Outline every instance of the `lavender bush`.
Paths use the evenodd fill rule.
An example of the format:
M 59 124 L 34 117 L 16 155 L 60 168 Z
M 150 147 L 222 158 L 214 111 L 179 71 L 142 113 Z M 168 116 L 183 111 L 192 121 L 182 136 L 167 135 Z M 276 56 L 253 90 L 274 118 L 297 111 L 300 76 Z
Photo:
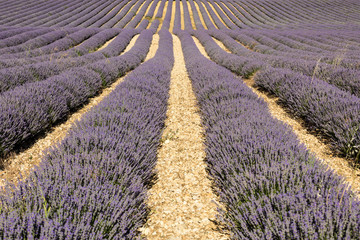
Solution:
M 141 33 L 134 47 L 128 52 L 118 57 L 111 58 L 91 64 L 81 68 L 75 68 L 56 76 L 47 79 L 43 81 L 31 83 L 13 89 L 0 96 L 0 119 L 3 124 L 0 127 L 0 154 L 3 155 L 7 153 L 22 142 L 36 135 L 55 123 L 57 121 L 66 117 L 71 111 L 85 103 L 88 98 L 96 94 L 102 87 L 106 87 L 116 79 L 137 66 L 144 60 L 151 44 L 152 36 L 154 32 L 151 30 L 146 30 Z
M 360 152 L 360 99 L 321 80 L 302 75 L 288 70 L 271 68 L 259 72 L 254 78 L 256 85 L 273 93 L 280 98 L 280 101 L 290 109 L 295 114 L 306 120 L 314 129 L 318 129 L 325 135 L 332 140 L 332 146 L 346 156 L 352 156 L 359 160 Z
M 199 103 L 203 123 L 205 128 L 206 160 L 209 172 L 222 202 L 226 208 L 218 218 L 231 232 L 231 239 L 360 239 L 360 203 L 342 182 L 342 179 L 331 172 L 316 159 L 308 153 L 304 146 L 300 144 L 290 127 L 272 118 L 267 109 L 267 105 L 229 71 L 208 60 L 202 56 L 188 33 L 182 32 L 178 34 L 181 39 L 188 74 L 193 82 L 194 90 Z
M 170 33 L 166 31 L 161 31 L 159 48 L 154 58 L 143 64 L 127 76 L 124 83 L 120 85 L 103 101 L 94 109 L 89 112 L 71 131 L 64 141 L 45 156 L 41 164 L 31 175 L 28 179 L 22 182 L 5 196 L 0 196 L 1 205 L 0 218 L 0 238 L 7 239 L 17 239 L 21 238 L 38 239 L 132 239 L 139 237 L 138 228 L 144 224 L 149 211 L 145 204 L 147 189 L 154 176 L 154 168 L 162 131 L 165 121 L 171 69 L 173 63 L 172 38 Z

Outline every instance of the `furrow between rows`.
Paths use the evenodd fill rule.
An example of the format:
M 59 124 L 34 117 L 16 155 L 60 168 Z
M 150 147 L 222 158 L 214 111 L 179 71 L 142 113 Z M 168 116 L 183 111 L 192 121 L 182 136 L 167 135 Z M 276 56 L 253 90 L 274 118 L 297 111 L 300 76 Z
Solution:
M 191 82 L 187 75 L 184 58 L 182 53 L 180 40 L 175 36 L 173 36 L 174 46 L 174 55 L 175 61 L 171 76 L 169 99 L 164 131 L 161 140 L 162 144 L 158 152 L 158 159 L 156 167 L 158 179 L 153 187 L 149 190 L 149 199 L 148 203 L 151 209 L 151 214 L 146 226 L 142 230 L 148 239 L 227 239 L 226 235 L 215 230 L 216 227 L 213 222 L 215 219 L 216 209 L 219 203 L 216 196 L 212 191 L 210 181 L 205 170 L 206 166 L 204 160 L 205 156 L 204 147 L 204 139 L 202 126 L 196 99 L 193 91 Z

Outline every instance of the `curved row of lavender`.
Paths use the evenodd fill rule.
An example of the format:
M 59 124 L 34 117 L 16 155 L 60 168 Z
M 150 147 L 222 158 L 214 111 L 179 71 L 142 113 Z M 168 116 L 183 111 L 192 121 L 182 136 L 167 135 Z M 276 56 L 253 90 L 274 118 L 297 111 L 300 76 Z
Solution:
M 58 75 L 53 76 L 41 81 L 28 83 L 0 94 L 0 135 L 0 154 L 4 155 L 26 140 L 35 136 L 54 124 L 56 122 L 67 117 L 71 112 L 85 103 L 88 99 L 96 94 L 104 87 L 109 85 L 118 78 L 137 66 L 145 59 L 151 43 L 154 30 L 143 30 L 133 48 L 129 51 L 122 55 L 104 59 L 78 68 L 73 68 Z
M 342 179 L 331 172 L 309 153 L 304 146 L 300 144 L 290 127 L 272 118 L 268 111 L 266 103 L 261 100 L 244 84 L 229 71 L 202 56 L 188 32 L 178 32 L 182 45 L 188 74 L 192 81 L 195 93 L 200 106 L 202 121 L 205 128 L 206 160 L 209 172 L 215 183 L 215 188 L 226 208 L 217 219 L 231 231 L 231 239 L 360 239 L 360 202 L 346 186 L 342 183 Z
M 131 39 L 139 32 L 133 29 L 124 30 L 119 34 L 116 37 L 107 47 L 99 51 L 95 51 L 96 47 L 104 43 L 104 40 L 107 40 L 109 36 L 101 32 L 93 37 L 85 41 L 78 47 L 69 49 L 58 54 L 53 54 L 50 57 L 54 56 L 54 59 L 50 61 L 39 59 L 39 61 L 34 60 L 34 63 L 24 64 L 21 66 L 13 66 L 8 68 L 0 69 L 0 77 L 2 81 L 0 84 L 0 93 L 3 93 L 18 86 L 37 81 L 41 81 L 72 68 L 86 65 L 95 62 L 108 59 L 119 56 L 125 49 L 131 40 Z M 113 33 L 109 35 L 113 38 Z M 101 44 L 97 41 L 99 38 Z M 47 56 L 41 56 L 45 58 Z
M 201 13 L 208 29 L 254 29 L 278 28 L 289 27 L 298 28 L 298 24 L 302 24 L 304 28 L 310 29 L 315 27 L 320 29 L 322 24 L 327 25 L 336 23 L 338 28 L 346 22 L 355 26 L 360 20 L 358 13 L 360 6 L 356 0 L 336 1 L 331 1 L 326 4 L 317 2 L 312 0 L 301 1 L 267 0 L 260 1 L 244 0 L 231 0 L 217 1 L 196 0 L 190 2 L 192 12 L 196 12 L 195 16 Z M 80 0 L 59 2 L 54 0 L 44 2 L 40 1 L 34 3 L 29 6 L 28 2 L 24 0 L 18 1 L 10 5 L 4 0 L 0 1 L 1 10 L 0 25 L 19 26 L 68 27 L 122 28 L 127 25 L 130 27 L 136 27 L 145 15 L 148 8 L 152 13 L 158 1 L 142 0 L 138 1 L 134 0 L 123 1 L 119 0 L 113 1 L 104 0 L 98 1 L 93 0 L 84 2 Z M 188 17 L 184 14 L 187 31 L 191 26 Z M 194 1 L 198 5 L 200 13 L 197 9 L 193 4 Z M 198 21 L 196 30 L 205 26 L 197 27 L 201 25 Z M 140 8 L 141 3 L 146 3 Z M 143 19 L 144 23 L 149 20 Z M 314 22 L 318 25 L 314 27 Z M 182 4 L 186 5 L 184 0 Z M 137 15 L 135 13 L 139 11 Z
M 145 204 L 147 189 L 153 178 L 156 158 L 166 114 L 171 69 L 174 61 L 173 54 L 172 36 L 167 30 L 161 30 L 160 35 L 159 47 L 154 57 L 137 68 L 126 77 L 124 82 L 117 87 L 106 99 L 88 113 L 75 127 L 61 144 L 54 148 L 43 158 L 42 162 L 26 181 L 20 182 L 18 186 L 12 189 L 8 188 L 6 196 L 1 195 L 0 226 L 0 239 L 136 239 L 139 235 L 138 228 L 144 224 L 149 212 Z
M 312 129 L 322 132 L 324 136 L 331 140 L 332 147 L 337 150 L 346 157 L 354 157 L 356 161 L 360 161 L 360 98 L 356 97 L 345 91 L 343 91 L 321 80 L 288 70 L 284 69 L 269 68 L 258 73 L 254 78 L 256 86 L 267 90 L 279 97 L 279 101 L 285 105 L 292 112 L 306 121 Z
M 296 69 L 301 73 L 296 73 L 289 69 L 273 68 L 268 66 L 270 64 L 276 67 L 281 66 L 285 68 L 295 62 L 299 65 L 303 61 L 295 60 L 291 61 L 284 57 L 277 57 L 261 56 L 261 54 L 256 54 L 257 58 L 252 54 L 244 54 L 239 56 L 234 54 L 228 53 L 217 44 L 206 31 L 193 31 L 193 33 L 204 46 L 206 51 L 212 60 L 236 73 L 245 77 L 248 77 L 256 72 L 255 81 L 256 85 L 280 97 L 281 102 L 285 104 L 296 115 L 304 119 L 313 130 L 317 130 L 330 140 L 333 148 L 341 154 L 347 157 L 352 157 L 359 161 L 360 157 L 360 99 L 351 93 L 357 94 L 360 87 L 360 82 L 356 77 L 360 76 L 359 71 L 335 67 L 330 64 L 315 62 L 311 62 L 314 73 L 310 76 L 311 71 L 305 72 L 306 65 Z M 235 51 L 240 47 L 240 52 L 243 47 L 236 43 L 229 41 L 224 34 L 212 34 L 223 40 L 230 49 Z M 321 80 L 331 78 L 326 81 Z M 337 75 L 340 71 L 341 75 Z

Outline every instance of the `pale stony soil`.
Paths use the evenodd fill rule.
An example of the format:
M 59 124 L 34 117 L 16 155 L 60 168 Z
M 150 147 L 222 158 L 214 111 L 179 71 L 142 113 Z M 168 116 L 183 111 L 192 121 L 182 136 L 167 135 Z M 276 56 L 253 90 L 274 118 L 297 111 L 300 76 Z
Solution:
M 191 82 L 187 75 L 180 40 L 174 36 L 174 44 L 175 64 L 171 73 L 170 94 L 167 113 L 166 126 L 162 138 L 162 145 L 158 152 L 158 158 L 156 169 L 158 172 L 158 179 L 156 183 L 149 191 L 149 198 L 148 202 L 151 212 L 149 219 L 144 228 L 140 229 L 149 240 L 156 239 L 228 239 L 227 235 L 216 230 L 216 225 L 210 220 L 215 220 L 217 198 L 211 190 L 211 183 L 205 170 L 206 164 L 204 161 L 205 156 L 203 131 L 199 114 L 199 110 L 193 90 Z
M 6 181 L 17 183 L 20 179 L 20 175 L 26 177 L 33 168 L 34 166 L 39 164 L 43 155 L 44 155 L 49 147 L 54 146 L 65 138 L 66 134 L 77 120 L 78 122 L 85 113 L 98 104 L 116 88 L 124 79 L 124 77 L 120 78 L 109 87 L 103 90 L 101 94 L 95 97 L 90 99 L 88 104 L 78 111 L 70 116 L 65 122 L 49 130 L 45 136 L 37 141 L 28 149 L 17 154 L 14 154 L 5 160 L 6 166 L 4 170 L 0 172 L 0 187 L 4 186 Z M 150 48 L 150 52 L 148 56 L 152 57 L 157 48 L 157 40 L 154 40 Z M 138 37 L 137 34 L 131 41 L 124 51 L 124 53 L 130 50 Z
M 315 136 L 307 130 L 304 126 L 303 122 L 299 119 L 294 119 L 294 117 L 288 113 L 280 106 L 277 103 L 278 98 L 269 95 L 256 89 L 254 86 L 254 81 L 252 77 L 251 79 L 243 80 L 248 87 L 268 104 L 269 111 L 274 118 L 279 120 L 289 125 L 297 136 L 301 143 L 305 144 L 305 145 L 321 162 L 325 164 L 331 169 L 341 176 L 345 178 L 346 182 L 350 184 L 355 194 L 360 198 L 360 170 L 352 167 L 350 163 L 347 159 L 335 156 L 333 152 L 330 150 L 329 146 L 322 142 L 319 138 Z M 194 39 L 202 54 L 209 58 L 200 42 L 195 38 Z M 219 40 L 214 39 L 219 46 L 226 51 L 230 52 Z
M 116 35 L 116 36 L 112 38 L 106 42 L 99 48 L 96 50 L 99 51 L 104 49 L 119 35 Z

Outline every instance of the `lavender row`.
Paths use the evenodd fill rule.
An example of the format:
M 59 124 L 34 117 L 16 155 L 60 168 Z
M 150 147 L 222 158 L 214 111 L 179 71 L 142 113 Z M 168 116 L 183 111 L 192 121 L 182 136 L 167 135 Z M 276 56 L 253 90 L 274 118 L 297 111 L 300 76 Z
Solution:
M 201 42 L 210 58 L 217 63 L 229 69 L 237 74 L 242 76 L 247 77 L 253 74 L 258 70 L 264 65 L 264 61 L 261 59 L 256 59 L 253 57 L 241 57 L 227 52 L 222 49 L 211 37 L 206 31 L 202 31 L 193 31 L 194 36 Z
M 354 157 L 358 159 L 360 155 L 360 99 L 349 92 L 344 91 L 336 87 L 313 76 L 307 76 L 284 69 L 274 69 L 266 66 L 265 62 L 249 58 L 244 58 L 231 54 L 227 53 L 218 46 L 209 35 L 204 32 L 196 31 L 194 34 L 204 46 L 207 53 L 215 62 L 227 68 L 236 73 L 246 77 L 261 69 L 256 75 L 255 80 L 257 85 L 279 96 L 286 105 L 296 114 L 308 121 L 314 128 L 319 129 L 323 134 L 331 139 L 333 147 L 344 155 Z M 355 81 L 352 88 L 359 89 Z M 326 77 L 327 73 L 320 73 L 322 77 Z M 321 70 L 322 65 L 318 65 L 318 70 Z M 351 72 L 345 71 L 345 74 L 350 75 Z M 332 81 L 337 81 L 333 77 Z M 351 88 L 351 85 L 345 88 Z M 329 76 L 336 76 L 331 74 Z
M 155 12 L 157 6 L 160 1 L 161 0 L 154 0 L 151 5 L 151 7 L 150 7 L 148 12 L 146 13 L 145 18 L 149 18 L 150 19 L 152 18 Z
M 242 22 L 233 14 L 232 13 L 229 9 L 225 7 L 224 3 L 219 0 L 215 0 L 215 2 L 219 5 L 219 9 L 220 7 L 221 9 L 226 15 L 237 27 L 242 28 L 244 27 L 244 23 Z M 229 27 L 232 29 L 234 29 L 234 27 Z
M 193 26 L 192 26 L 190 13 L 188 8 L 187 1 L 185 0 L 180 1 L 183 3 L 181 3 L 183 6 L 183 12 L 182 16 L 184 19 L 184 29 L 187 30 L 193 30 Z
M 166 10 L 166 14 L 163 21 L 162 28 L 160 28 L 166 30 L 170 29 L 170 24 L 172 12 L 172 8 L 176 7 L 173 5 L 174 1 L 168 1 L 167 9 Z
M 6 29 L 6 28 L 1 31 L 0 34 L 0 40 L 12 37 L 16 35 L 22 34 L 26 32 L 37 30 L 39 28 L 29 27 L 13 27 Z
M 175 0 L 175 6 L 172 7 L 175 7 L 175 15 L 173 28 L 173 32 L 175 33 L 180 30 L 181 30 L 181 20 L 182 16 L 180 6 L 180 0 Z
M 189 34 L 182 32 L 180 36 L 188 74 L 192 81 L 194 90 L 199 103 L 203 124 L 205 128 L 206 159 L 211 177 L 214 181 L 219 196 L 226 209 L 219 212 L 218 221 L 224 224 L 231 231 L 231 239 L 359 239 L 360 221 L 360 203 L 342 182 L 342 179 L 331 172 L 309 153 L 304 146 L 300 144 L 290 127 L 272 118 L 265 102 L 261 100 L 237 78 L 229 71 L 202 56 Z
M 88 27 L 92 25 L 95 22 L 100 19 L 104 16 L 112 9 L 117 6 L 120 2 L 119 0 L 115 1 L 111 1 L 110 4 L 108 1 L 104 1 L 102 2 L 103 4 L 98 7 L 90 12 L 88 12 L 83 16 L 78 18 L 70 23 L 69 26 L 75 26 Z
M 54 30 L 47 33 L 34 38 L 32 38 L 21 44 L 15 46 L 7 47 L 0 49 L 0 55 L 5 54 L 11 54 L 21 52 L 28 51 L 45 46 L 51 43 L 64 37 L 69 34 L 73 33 L 77 31 L 76 29 L 65 29 L 63 30 Z
M 42 28 L 44 29 L 40 29 L 32 31 L 28 31 L 22 34 L 15 35 L 15 36 L 0 40 L 0 48 L 4 48 L 13 46 L 21 44 L 31 39 L 42 35 L 48 33 L 52 31 L 52 29 L 46 28 Z
M 111 18 L 105 23 L 101 27 L 108 28 L 114 27 L 115 24 L 119 22 L 122 18 L 124 18 L 127 13 L 136 2 L 136 0 L 132 0 L 130 1 L 124 1 L 125 5 L 121 8 L 121 11 Z
M 145 2 L 150 2 L 147 0 L 139 0 L 141 1 L 136 1 L 132 4 L 129 3 L 128 5 L 129 7 L 129 11 L 123 13 L 126 14 L 113 26 L 111 27 L 118 28 L 124 28 L 126 25 L 130 23 L 130 21 L 138 14 L 136 14 L 141 5 Z M 130 7 L 131 5 L 131 9 L 130 11 Z
M 72 33 L 65 37 L 50 44 L 37 49 L 32 50 L 28 52 L 23 52 L 12 54 L 5 54 L 0 56 L 0 60 L 7 60 L 11 58 L 13 59 L 20 58 L 26 58 L 39 56 L 41 55 L 54 53 L 66 50 L 79 44 L 85 40 L 98 33 L 102 30 L 101 29 L 97 29 L 87 28 L 89 29 L 85 29 Z
M 17 20 L 25 20 L 25 16 L 29 16 L 30 17 L 34 15 L 37 15 L 42 12 L 40 11 L 48 10 L 52 10 L 52 7 L 59 7 L 60 4 L 58 3 L 52 6 L 52 5 L 39 6 L 37 5 L 36 4 L 26 8 L 18 9 L 14 11 L 14 10 L 5 14 L 4 15 L 4 20 L 3 18 L 0 22 L 0 24 L 2 24 L 14 25 L 20 22 Z
M 275 58 L 268 61 L 271 66 L 277 68 L 283 68 L 298 72 L 299 72 L 312 78 L 317 78 L 329 83 L 344 91 L 346 91 L 360 98 L 360 71 L 355 69 L 350 69 L 344 68 L 340 66 L 335 66 L 331 64 L 322 63 L 313 61 L 303 61 L 294 59 L 286 58 Z
M 304 2 L 288 1 L 247 1 L 235 0 L 222 2 L 217 0 L 208 2 L 204 1 L 205 9 L 201 1 L 197 1 L 200 11 L 204 18 L 205 22 L 209 29 L 225 29 L 229 27 L 232 29 L 242 28 L 271 29 L 279 28 L 310 29 L 320 29 L 324 26 L 338 29 L 351 24 L 356 28 L 356 24 L 360 19 L 356 11 L 360 8 L 359 4 L 352 0 L 347 0 L 340 6 L 335 2 L 325 4 L 310 0 Z M 0 24 L 18 25 L 25 26 L 29 25 L 38 26 L 70 26 L 97 27 L 109 28 L 114 26 L 119 27 L 124 27 L 134 16 L 135 12 L 129 12 L 130 8 L 134 6 L 134 11 L 136 12 L 142 1 L 114 1 L 110 3 L 106 0 L 98 1 L 89 1 L 85 3 L 79 0 L 73 1 L 67 1 L 64 2 L 50 1 L 28 7 L 24 2 L 23 7 L 19 6 L 13 10 L 4 14 Z M 114 6 L 116 10 L 110 14 L 107 14 Z M 197 12 L 197 8 L 193 8 L 193 12 Z M 216 26 L 211 22 L 210 18 L 212 18 Z
M 157 19 L 163 17 L 163 11 L 165 6 L 166 0 L 162 0 L 157 12 L 156 16 L 154 17 Z
M 123 7 L 125 5 L 129 2 L 126 1 L 121 1 L 113 10 L 103 17 L 93 24 L 92 27 L 101 27 L 110 20 L 112 20 L 118 13 Z
M 226 27 L 220 20 L 212 9 L 207 1 L 201 1 L 205 6 L 209 15 L 213 20 L 215 24 L 218 27 L 216 28 L 223 29 L 227 29 L 227 25 Z
M 9 239 L 17 239 L 22 238 L 37 239 L 136 239 L 140 237 L 138 230 L 144 224 L 149 213 L 146 203 L 146 196 L 149 185 L 153 179 L 158 149 L 166 115 L 171 68 L 173 63 L 172 38 L 169 32 L 159 31 L 160 37 L 159 48 L 154 58 L 143 64 L 127 76 L 124 82 L 117 87 L 111 94 L 92 110 L 73 128 L 64 141 L 44 157 L 41 164 L 31 175 L 28 179 L 21 183 L 6 196 L 1 196 L 2 208 L 0 214 L 0 238 Z
M 82 11 L 92 5 L 94 5 L 94 2 L 89 2 L 85 4 L 82 2 L 74 1 L 67 4 L 63 4 L 58 8 L 51 12 L 54 14 L 47 14 L 45 17 L 41 18 L 39 17 L 35 19 L 29 19 L 30 23 L 28 22 L 24 22 L 21 24 L 25 24 L 38 25 L 50 27 L 51 26 L 57 26 L 60 22 L 60 25 L 64 21 L 66 21 L 72 17 L 74 18 L 71 19 L 77 19 L 73 16 L 77 16 L 76 12 Z
M 281 42 L 276 41 L 265 35 L 270 34 L 268 30 L 264 31 L 256 30 L 258 31 L 226 31 L 231 37 L 240 42 L 247 47 L 256 52 L 268 55 L 286 56 L 287 57 L 301 58 L 305 60 L 312 60 L 316 61 L 320 58 L 322 62 L 331 62 L 339 58 L 338 53 L 331 51 L 325 51 L 322 49 L 315 49 L 316 52 L 307 50 L 292 48 L 296 47 L 299 42 L 293 41 L 290 46 L 287 45 Z M 352 54 L 347 53 L 346 58 L 351 59 L 358 59 L 358 55 L 356 53 Z M 276 34 L 272 33 L 272 35 L 276 35 L 280 34 L 284 32 L 284 30 L 280 30 Z M 339 52 L 342 48 L 337 48 Z M 340 30 L 337 34 L 341 34 Z M 326 39 L 326 36 L 322 37 Z
M 329 83 L 337 87 L 342 90 L 347 91 L 354 95 L 360 97 L 360 72 L 355 69 L 347 69 L 343 67 L 332 64 L 329 64 L 321 62 L 321 58 L 317 61 L 297 59 L 285 56 L 274 56 L 250 51 L 239 44 L 225 33 L 218 31 L 209 31 L 207 32 L 219 40 L 232 52 L 242 57 L 242 60 L 238 60 L 237 63 L 243 62 L 246 58 L 250 62 L 256 62 L 263 67 L 267 65 L 278 68 L 284 68 L 299 72 L 312 77 L 316 77 Z M 211 41 L 212 52 L 216 51 L 218 56 L 222 59 L 228 58 L 229 54 L 227 54 L 217 46 L 215 44 L 208 36 L 206 40 L 202 42 L 207 46 Z M 213 58 L 216 62 L 238 73 L 241 73 L 220 60 Z M 252 72 L 241 71 L 245 76 Z
M 69 1 L 65 1 L 64 3 L 60 4 L 61 3 L 57 3 L 54 5 L 49 5 L 39 8 L 35 8 L 33 11 L 31 7 L 26 13 L 17 12 L 13 13 L 14 19 L 3 24 L 13 25 L 17 25 L 26 26 L 30 25 L 37 26 L 51 26 L 49 25 L 45 25 L 48 23 L 52 23 L 54 18 L 58 17 L 58 15 L 52 15 L 51 13 L 58 10 L 58 9 L 62 9 L 66 11 L 70 11 L 71 7 L 74 8 L 74 7 L 78 8 L 80 6 L 79 2 Z M 68 8 L 64 8 L 64 4 L 66 7 Z M 50 15 L 49 17 L 49 13 L 50 11 Z
M 124 17 L 117 23 L 112 27 L 119 28 L 123 28 L 135 17 L 138 10 L 143 3 L 147 1 L 145 0 L 139 0 L 134 3 L 134 7 L 133 5 L 130 12 L 129 10 Z
M 198 6 L 201 14 L 206 25 L 208 29 L 216 29 L 216 28 L 210 19 L 210 15 L 209 17 L 208 15 L 200 0 L 194 0 L 194 1 Z
M 218 13 L 220 17 L 224 22 L 226 24 L 225 29 L 229 27 L 231 29 L 239 29 L 239 27 L 231 21 L 228 17 L 223 11 L 215 2 L 214 0 L 211 0 L 209 1 L 214 8 L 217 13 Z
M 360 160 L 360 99 L 321 80 L 283 69 L 269 68 L 256 74 L 254 78 L 256 85 L 269 91 L 279 97 L 281 102 L 285 105 L 296 115 L 302 118 L 311 125 L 314 129 L 319 130 L 332 141 L 333 148 L 346 156 L 350 156 Z
M 71 25 L 73 22 L 78 20 L 79 19 L 83 19 L 84 16 L 88 17 L 94 15 L 92 14 L 96 14 L 96 9 L 101 5 L 107 2 L 105 1 L 107 0 L 102 0 L 98 1 L 91 1 L 76 7 L 73 12 L 68 12 L 67 10 L 65 14 L 58 19 L 56 19 L 53 23 L 52 21 L 50 25 L 48 21 L 47 26 L 53 26 L 62 27 L 63 27 Z
M 93 35 L 75 47 L 70 45 L 72 40 L 68 36 L 52 43 L 30 52 L 28 52 L 28 55 L 35 55 L 32 57 L 27 57 L 6 59 L 0 60 L 0 68 L 7 68 L 9 69 L 13 67 L 19 71 L 22 67 L 18 66 L 28 67 L 32 64 L 52 65 L 56 64 L 61 68 L 63 63 L 75 62 L 80 59 L 74 59 L 80 56 L 87 55 L 85 59 L 94 60 L 105 57 L 114 56 L 118 54 L 123 50 L 122 46 L 128 43 L 126 36 L 133 32 L 133 34 L 138 32 L 135 30 L 130 30 L 124 31 L 104 49 L 101 50 L 96 53 L 93 53 L 108 40 L 121 31 L 118 29 L 106 29 Z M 79 35 L 88 34 L 87 31 L 83 32 Z M 57 46 L 60 46 L 62 50 L 59 52 Z M 45 54 L 39 54 L 42 50 Z M 67 48 L 68 45 L 71 48 Z M 80 39 L 76 41 L 82 40 Z
M 61 74 L 49 78 L 43 81 L 30 83 L 13 89 L 0 96 L 0 120 L 2 123 L 0 127 L 0 155 L 4 155 L 11 151 L 23 142 L 33 137 L 58 121 L 65 118 L 70 112 L 79 107 L 86 102 L 88 98 L 99 92 L 101 88 L 107 86 L 119 77 L 123 75 L 128 71 L 133 69 L 137 66 L 144 60 L 149 49 L 154 31 L 150 30 L 144 30 L 140 35 L 133 48 L 129 51 L 121 56 L 110 58 L 79 68 L 74 68 Z
M 205 29 L 202 23 L 198 12 L 196 8 L 195 4 L 193 0 L 189 0 L 190 6 L 192 10 L 193 15 L 193 19 L 195 23 L 196 29 L 201 30 Z
M 144 4 L 142 5 L 141 9 L 137 12 L 135 12 L 136 10 L 132 10 L 136 13 L 135 14 L 133 19 L 129 21 L 129 22 L 126 26 L 126 28 L 136 28 L 136 27 L 140 22 L 143 18 L 151 2 L 152 4 L 153 0 L 146 0 Z
M 4 69 L 0 69 L 0 78 L 4 80 L 0 82 L 0 93 L 7 91 L 21 85 L 29 83 L 41 81 L 75 67 L 79 67 L 100 61 L 102 61 L 116 57 L 122 52 L 123 52 L 128 45 L 130 41 L 137 32 L 137 31 L 133 29 L 124 30 L 104 49 L 94 52 L 89 53 L 86 47 L 89 46 L 85 40 L 84 46 L 80 48 L 70 49 L 73 51 L 67 51 L 62 53 L 58 56 L 54 54 L 54 59 L 49 61 L 45 61 L 32 64 L 27 64 L 23 66 L 18 66 Z M 109 31 L 113 33 L 114 28 L 105 30 L 105 33 Z M 82 56 L 83 52 L 88 54 Z M 97 43 L 97 41 L 91 43 Z

